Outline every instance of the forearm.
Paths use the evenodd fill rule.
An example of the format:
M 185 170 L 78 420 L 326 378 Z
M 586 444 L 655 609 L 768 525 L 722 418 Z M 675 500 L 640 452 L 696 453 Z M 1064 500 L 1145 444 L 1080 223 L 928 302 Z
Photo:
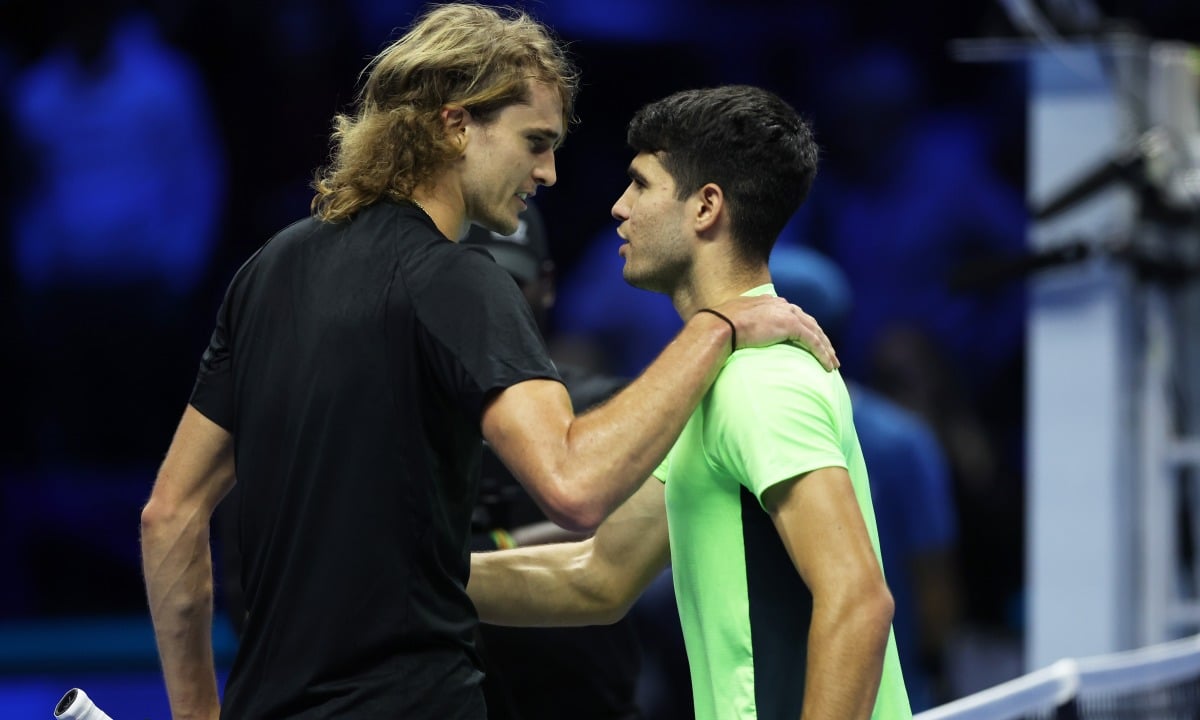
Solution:
M 663 483 L 651 478 L 601 525 L 592 538 L 575 542 L 473 554 L 468 591 L 483 621 L 499 625 L 536 626 L 608 624 L 621 619 L 644 588 L 667 566 L 670 554 Z
M 629 496 L 654 470 L 673 444 L 692 413 L 715 379 L 730 351 L 730 334 L 724 321 L 702 312 L 688 322 L 677 336 L 645 371 L 622 391 L 598 407 L 574 418 L 567 432 L 562 460 L 562 483 L 591 503 L 588 526 L 594 526 Z
M 869 592 L 854 597 L 851 593 L 822 602 L 815 599 L 809 637 L 805 696 L 802 719 L 831 718 L 869 718 L 873 710 L 881 678 L 884 657 L 890 632 L 893 607 L 890 595 L 884 586 L 881 591 Z
M 150 609 L 173 719 L 180 720 L 193 718 L 214 719 L 220 715 L 211 637 L 213 602 L 213 581 L 207 517 L 193 513 L 185 518 L 178 514 L 160 515 L 151 503 L 142 514 L 142 547 L 143 565 Z
M 608 624 L 622 617 L 626 608 L 610 583 L 597 582 L 588 570 L 592 540 L 472 554 L 470 579 L 467 589 L 483 623 L 513 626 L 564 626 Z

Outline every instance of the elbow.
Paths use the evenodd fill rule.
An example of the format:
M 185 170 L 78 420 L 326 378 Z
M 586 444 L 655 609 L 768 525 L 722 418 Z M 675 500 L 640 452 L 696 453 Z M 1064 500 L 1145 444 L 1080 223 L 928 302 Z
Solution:
M 587 625 L 613 625 L 624 619 L 632 607 L 638 596 L 637 592 L 622 582 L 622 578 L 618 578 L 613 581 L 608 581 L 593 589 L 591 600 L 591 608 L 587 615 Z
M 881 579 L 879 583 L 874 583 L 870 589 L 866 591 L 862 601 L 858 604 L 861 622 L 865 630 L 882 639 L 880 643 L 885 645 L 890 632 L 895 610 L 894 599 L 887 586 Z
M 201 516 L 191 508 L 158 496 L 152 495 L 148 502 L 143 506 L 140 517 L 140 530 L 143 543 L 172 536 L 184 531 L 185 527 L 192 527 L 201 522 Z M 207 527 L 207 516 L 203 520 Z
M 877 601 L 877 611 L 878 622 L 886 628 L 890 628 L 894 618 L 894 614 L 895 606 L 893 596 L 885 585 Z
M 153 497 L 144 505 L 141 512 L 140 521 L 142 535 L 152 534 L 155 530 L 168 524 L 175 513 L 161 500 Z
M 606 608 L 601 612 L 596 615 L 594 624 L 597 625 L 611 626 L 619 622 L 627 615 L 630 606 L 614 606 Z
M 630 592 L 619 594 L 606 604 L 597 624 L 612 625 L 617 623 L 624 619 L 632 608 L 639 596 L 636 592 Z
M 588 534 L 594 533 L 607 516 L 607 510 L 597 499 L 579 491 L 562 489 L 542 498 L 542 509 L 551 521 L 569 531 Z M 559 483 L 560 488 L 567 483 Z
M 591 508 L 582 507 L 565 509 L 557 513 L 550 515 L 550 519 L 564 529 L 575 533 L 590 534 L 594 533 L 604 519 L 604 515 Z
M 850 632 L 882 650 L 886 646 L 894 613 L 894 600 L 882 577 L 877 581 L 873 580 L 846 584 L 840 587 L 822 603 L 827 612 L 826 616 L 833 627 L 841 628 L 840 632 Z
M 152 615 L 157 618 L 170 617 L 187 620 L 211 617 L 213 585 L 208 540 L 208 526 L 198 513 L 190 513 L 187 508 L 153 498 L 142 508 L 140 520 L 141 555 Z
M 583 609 L 575 624 L 593 625 L 613 625 L 624 619 L 642 592 L 642 587 L 637 578 L 637 573 L 630 572 L 621 558 L 615 558 L 598 553 L 595 538 L 591 538 L 575 545 L 584 551 L 579 560 L 571 583 L 581 601 L 580 605 Z

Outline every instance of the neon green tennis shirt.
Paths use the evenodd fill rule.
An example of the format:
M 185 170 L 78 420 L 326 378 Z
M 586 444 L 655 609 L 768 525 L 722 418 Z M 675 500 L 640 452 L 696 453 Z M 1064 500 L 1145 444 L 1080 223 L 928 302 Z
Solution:
M 760 498 L 768 487 L 813 470 L 834 466 L 847 468 L 878 558 L 879 546 L 867 472 L 852 420 L 851 402 L 839 372 L 827 373 L 810 353 L 797 347 L 785 344 L 737 351 L 725 363 L 717 379 L 692 416 L 654 477 L 664 481 L 674 583 L 690 666 L 696 720 L 766 719 L 797 720 L 802 709 L 812 596 L 794 566 Z M 890 635 L 873 719 L 912 718 L 894 641 Z M 744 295 L 775 294 L 773 284 L 757 287 Z

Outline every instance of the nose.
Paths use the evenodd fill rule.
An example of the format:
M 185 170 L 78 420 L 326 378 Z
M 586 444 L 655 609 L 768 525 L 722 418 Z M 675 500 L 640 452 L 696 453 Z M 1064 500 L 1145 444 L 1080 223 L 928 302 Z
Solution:
M 534 169 L 533 178 L 540 185 L 548 187 L 553 186 L 557 180 L 555 160 L 554 152 L 552 150 L 545 153 Z
M 627 201 L 628 191 L 628 187 L 617 200 L 611 208 L 611 216 L 615 219 L 622 222 L 629 219 L 629 202 Z

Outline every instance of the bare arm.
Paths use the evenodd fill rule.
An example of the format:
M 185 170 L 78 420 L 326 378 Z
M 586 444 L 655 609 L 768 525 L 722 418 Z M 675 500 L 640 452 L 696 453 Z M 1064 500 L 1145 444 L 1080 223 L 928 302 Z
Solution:
M 467 588 L 482 621 L 500 625 L 531 626 L 553 626 L 607 624 L 620 620 L 647 585 L 665 568 L 670 558 L 663 483 L 651 478 L 603 523 L 592 538 L 577 542 L 472 554 L 470 581 Z
M 485 438 L 550 519 L 571 530 L 590 531 L 631 494 L 664 457 L 730 353 L 731 330 L 723 320 L 709 313 L 697 313 L 658 357 L 639 377 L 601 406 L 575 417 L 566 390 L 560 383 L 547 380 L 532 380 L 514 385 L 495 396 L 483 413 L 482 430 Z M 737 327 L 738 347 L 760 346 L 787 339 L 801 340 L 830 369 L 838 364 L 827 339 L 811 317 L 779 298 L 743 296 L 718 307 Z
M 196 718 L 215 720 L 220 712 L 211 637 L 213 602 L 213 583 L 209 531 L 211 513 L 234 483 L 233 436 L 191 407 L 187 406 L 141 517 L 142 559 L 148 597 L 172 715 L 177 720 Z
M 809 635 L 803 718 L 869 718 L 875 705 L 893 611 L 893 602 L 875 554 L 846 470 L 834 467 L 817 470 L 768 489 L 763 500 L 796 567 L 813 595 L 813 612 Z

